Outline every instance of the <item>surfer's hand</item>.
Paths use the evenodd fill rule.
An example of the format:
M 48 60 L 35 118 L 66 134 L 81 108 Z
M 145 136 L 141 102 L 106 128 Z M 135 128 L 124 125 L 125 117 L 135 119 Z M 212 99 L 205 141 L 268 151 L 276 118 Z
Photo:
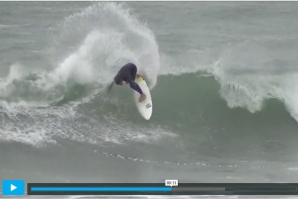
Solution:
M 142 93 L 139 99 L 139 102 L 141 102 L 145 100 L 146 99 L 146 95 L 143 93 Z

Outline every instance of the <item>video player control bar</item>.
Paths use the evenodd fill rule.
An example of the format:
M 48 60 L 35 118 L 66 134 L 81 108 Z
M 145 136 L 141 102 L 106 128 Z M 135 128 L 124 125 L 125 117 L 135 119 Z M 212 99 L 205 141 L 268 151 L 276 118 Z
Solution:
M 32 183 L 28 183 L 27 190 L 28 195 L 298 195 L 298 184 L 290 183 L 214 183 L 180 183 L 175 185 L 172 184 L 167 186 L 161 183 L 95 183 Z

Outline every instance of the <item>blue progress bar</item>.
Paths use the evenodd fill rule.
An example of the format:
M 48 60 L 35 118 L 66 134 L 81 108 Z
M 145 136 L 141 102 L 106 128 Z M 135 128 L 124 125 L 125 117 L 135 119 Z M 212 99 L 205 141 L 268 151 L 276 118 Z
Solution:
M 172 188 L 170 187 L 31 187 L 31 191 L 72 191 L 100 191 L 104 192 L 115 191 L 155 191 L 172 191 Z

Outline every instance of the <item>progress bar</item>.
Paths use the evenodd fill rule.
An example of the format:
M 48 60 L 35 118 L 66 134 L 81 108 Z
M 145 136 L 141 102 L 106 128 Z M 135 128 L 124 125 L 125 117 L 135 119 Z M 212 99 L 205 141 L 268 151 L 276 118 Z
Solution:
M 105 192 L 118 191 L 116 192 L 123 191 L 164 191 L 172 191 L 172 188 L 170 187 L 31 187 L 31 191 L 77 191 L 96 191 Z
M 27 183 L 27 191 L 28 195 L 298 195 L 297 186 L 298 188 L 298 183 L 294 184 L 294 183 L 240 183 L 180 183 L 174 186 L 165 186 L 165 184 L 159 183 L 94 183 Z

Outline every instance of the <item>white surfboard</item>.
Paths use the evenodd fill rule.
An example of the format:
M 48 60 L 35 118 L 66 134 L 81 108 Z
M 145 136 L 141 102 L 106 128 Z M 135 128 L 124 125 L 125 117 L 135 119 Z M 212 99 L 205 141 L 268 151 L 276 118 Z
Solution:
M 146 95 L 146 99 L 144 101 L 140 102 L 139 103 L 140 94 L 136 91 L 134 91 L 134 97 L 137 108 L 141 115 L 147 120 L 148 120 L 151 118 L 152 112 L 152 105 L 153 107 L 150 91 L 145 80 L 140 76 L 135 79 L 135 80 L 138 85 L 139 85 L 142 90 Z

